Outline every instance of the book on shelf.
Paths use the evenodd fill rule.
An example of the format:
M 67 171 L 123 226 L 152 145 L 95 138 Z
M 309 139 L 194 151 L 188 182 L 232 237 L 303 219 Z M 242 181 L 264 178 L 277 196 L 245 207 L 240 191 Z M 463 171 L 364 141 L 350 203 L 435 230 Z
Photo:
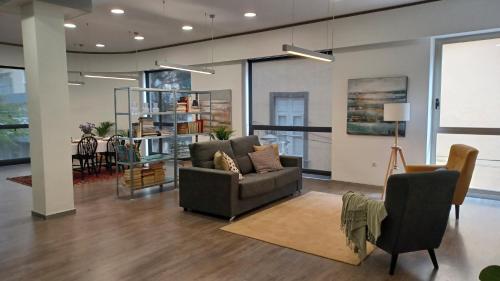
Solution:
M 162 160 L 161 162 L 149 164 L 147 167 L 135 168 L 125 170 L 121 181 L 123 185 L 129 188 L 139 188 L 143 186 L 149 185 L 153 185 L 156 183 L 161 183 L 165 181 L 165 170 L 164 163 Z
M 158 135 L 154 125 L 154 121 L 152 118 L 148 117 L 140 117 L 139 120 L 139 126 L 140 134 L 137 135 L 142 137 L 146 136 Z
M 192 122 L 178 123 L 177 126 L 177 132 L 179 135 L 182 134 L 191 134 L 202 133 L 204 129 L 204 120 L 200 119 Z

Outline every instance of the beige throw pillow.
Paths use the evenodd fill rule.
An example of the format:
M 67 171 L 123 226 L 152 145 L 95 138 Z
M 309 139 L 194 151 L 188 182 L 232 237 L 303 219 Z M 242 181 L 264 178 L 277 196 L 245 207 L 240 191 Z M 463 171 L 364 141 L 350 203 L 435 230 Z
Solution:
M 273 171 L 282 170 L 283 168 L 279 160 L 276 156 L 273 148 L 269 146 L 263 150 L 254 152 L 249 154 L 249 156 L 257 173 L 264 173 Z
M 239 177 L 239 181 L 243 179 L 243 177 L 237 166 L 233 159 L 226 154 L 227 153 L 222 152 L 223 163 L 222 165 L 225 171 L 230 171 L 236 173 L 238 173 Z
M 254 145 L 253 147 L 255 152 L 261 151 L 267 148 L 272 147 L 274 151 L 275 156 L 278 158 L 279 158 L 279 148 L 278 144 L 270 144 L 268 145 L 262 145 L 258 146 Z
M 215 169 L 220 170 L 227 170 L 224 168 L 223 155 L 222 153 L 219 149 L 214 155 L 214 161 L 213 159 Z

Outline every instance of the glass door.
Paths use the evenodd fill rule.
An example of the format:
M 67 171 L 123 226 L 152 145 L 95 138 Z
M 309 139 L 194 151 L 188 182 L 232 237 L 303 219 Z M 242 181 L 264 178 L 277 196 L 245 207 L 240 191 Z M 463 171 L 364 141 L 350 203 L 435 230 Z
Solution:
M 436 63 L 435 74 L 432 146 L 431 160 L 438 164 L 446 163 L 451 145 L 458 143 L 469 145 L 478 149 L 479 153 L 471 185 L 473 192 L 486 193 L 500 195 L 500 38 L 500 34 L 487 34 L 489 35 L 472 36 L 440 40 L 436 41 Z

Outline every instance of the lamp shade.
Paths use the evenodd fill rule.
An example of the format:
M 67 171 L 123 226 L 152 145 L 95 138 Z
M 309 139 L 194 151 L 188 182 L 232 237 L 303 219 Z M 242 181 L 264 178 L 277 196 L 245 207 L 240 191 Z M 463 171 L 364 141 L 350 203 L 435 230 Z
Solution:
M 384 104 L 384 121 L 409 121 L 410 119 L 410 104 L 408 103 L 390 103 L 388 104 Z

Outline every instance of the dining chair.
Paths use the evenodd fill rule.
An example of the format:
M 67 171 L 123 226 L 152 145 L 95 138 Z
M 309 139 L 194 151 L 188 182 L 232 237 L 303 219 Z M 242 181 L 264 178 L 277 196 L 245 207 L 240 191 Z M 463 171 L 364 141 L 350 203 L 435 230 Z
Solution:
M 81 178 L 84 179 L 85 167 L 90 176 L 93 171 L 96 176 L 98 172 L 97 169 L 97 163 L 96 152 L 98 143 L 96 139 L 92 136 L 88 136 L 83 138 L 78 142 L 77 149 L 77 154 L 73 155 L 71 159 L 79 161 L 79 170 L 81 174 Z
M 117 164 L 116 150 L 118 145 L 119 145 L 119 139 L 120 135 L 112 135 L 107 141 L 106 148 L 106 152 L 103 152 L 105 158 L 106 164 L 106 169 L 112 173 L 113 173 L 113 164 L 116 168 L 118 173 L 120 168 Z

